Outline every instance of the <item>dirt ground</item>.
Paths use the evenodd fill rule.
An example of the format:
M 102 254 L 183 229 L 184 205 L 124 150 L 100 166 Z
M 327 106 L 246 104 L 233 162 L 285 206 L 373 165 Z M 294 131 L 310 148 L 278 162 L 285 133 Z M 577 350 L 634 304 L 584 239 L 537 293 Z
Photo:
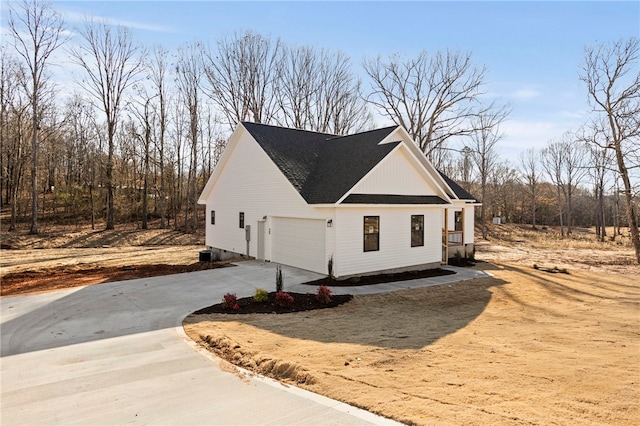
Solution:
M 357 296 L 350 302 L 334 309 L 282 315 L 200 315 L 187 318 L 184 325 L 189 336 L 220 356 L 242 367 L 409 424 L 477 425 L 494 424 L 577 424 L 589 425 L 637 424 L 640 414 L 640 288 L 635 277 L 573 270 L 568 274 L 550 274 L 525 266 L 479 263 L 494 276 L 452 285 L 406 290 L 388 294 Z
M 640 414 L 640 287 L 637 280 L 640 268 L 633 264 L 633 253 L 627 237 L 596 244 L 588 230 L 579 230 L 573 239 L 559 240 L 553 230 L 528 231 L 520 227 L 492 227 L 489 243 L 480 241 L 477 248 L 478 267 L 493 273 L 492 277 L 452 285 L 357 297 L 348 304 L 332 309 L 281 315 L 211 316 L 189 317 L 184 326 L 189 335 L 214 352 L 240 366 L 410 424 L 636 424 Z M 51 229 L 39 236 L 27 236 L 26 231 L 1 234 L 0 271 L 3 292 L 12 273 L 22 277 L 16 287 L 28 293 L 35 278 L 41 285 L 36 291 L 115 280 L 118 271 L 131 279 L 150 270 L 167 275 L 193 264 L 203 246 L 203 237 L 163 230 L 69 231 Z M 568 269 L 570 274 L 551 274 L 533 269 L 533 265 Z M 88 279 L 98 270 L 99 280 Z
M 356 297 L 350 303 L 330 310 L 280 315 L 201 315 L 188 317 L 184 324 L 187 335 L 225 360 L 244 369 L 236 371 L 241 377 L 248 369 L 409 424 L 428 425 L 542 424 L 625 425 L 637 424 L 640 413 L 640 289 L 637 278 L 639 271 L 627 236 L 599 244 L 587 230 L 577 230 L 572 239 L 560 239 L 556 229 L 531 231 L 524 226 L 491 227 L 490 242 L 477 238 L 476 267 L 491 273 L 493 277 L 451 285 Z M 554 274 L 534 269 L 534 264 L 541 267 L 567 269 L 570 274 Z
M 169 230 L 145 230 L 121 228 L 111 231 L 85 229 L 69 231 L 61 226 L 35 236 L 28 235 L 26 230 L 2 233 L 0 256 L 0 295 L 23 294 L 128 279 L 184 272 L 218 266 L 214 264 L 198 264 L 199 251 L 204 248 L 204 236 L 195 234 L 186 234 Z

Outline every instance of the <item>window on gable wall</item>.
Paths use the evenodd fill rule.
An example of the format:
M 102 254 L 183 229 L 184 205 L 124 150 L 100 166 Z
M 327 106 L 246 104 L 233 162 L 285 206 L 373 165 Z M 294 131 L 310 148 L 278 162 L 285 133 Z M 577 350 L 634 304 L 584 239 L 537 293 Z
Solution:
M 373 251 L 379 251 L 379 216 L 364 216 L 364 252 Z
M 411 215 L 411 247 L 415 247 L 424 246 L 424 215 Z
M 243 230 L 245 226 L 244 223 L 244 212 L 240 212 L 239 215 L 239 228 L 243 228 Z
M 215 211 L 213 210 L 211 210 L 210 221 L 211 225 L 215 225 Z

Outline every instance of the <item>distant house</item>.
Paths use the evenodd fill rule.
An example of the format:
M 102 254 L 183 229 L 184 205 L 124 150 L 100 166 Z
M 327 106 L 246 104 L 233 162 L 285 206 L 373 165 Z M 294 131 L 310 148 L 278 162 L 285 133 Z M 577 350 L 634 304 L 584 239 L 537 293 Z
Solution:
M 472 251 L 474 242 L 474 197 L 432 166 L 402 127 L 396 126 L 344 136 L 340 136 L 244 122 L 235 129 L 224 153 L 200 196 L 199 203 L 207 206 L 206 244 L 214 253 L 214 257 L 223 259 L 239 254 L 325 274 L 329 260 L 333 258 L 333 272 L 336 277 L 439 266 L 457 251 L 462 253 Z

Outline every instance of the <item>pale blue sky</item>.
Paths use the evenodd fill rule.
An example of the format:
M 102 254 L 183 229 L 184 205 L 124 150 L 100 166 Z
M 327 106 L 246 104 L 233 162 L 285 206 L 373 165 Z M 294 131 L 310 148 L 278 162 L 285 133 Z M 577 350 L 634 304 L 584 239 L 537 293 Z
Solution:
M 170 49 L 191 41 L 213 42 L 221 36 L 235 31 L 252 30 L 281 39 L 286 43 L 340 49 L 351 56 L 355 69 L 360 71 L 362 58 L 398 52 L 413 56 L 423 49 L 430 51 L 452 49 L 472 51 L 475 64 L 487 66 L 488 84 L 486 88 L 491 95 L 499 95 L 513 106 L 512 114 L 503 127 L 506 136 L 500 144 L 500 152 L 516 165 L 518 152 L 530 146 L 541 147 L 550 139 L 559 138 L 564 131 L 574 129 L 585 119 L 588 108 L 586 91 L 578 79 L 578 68 L 582 60 L 584 46 L 640 35 L 640 1 L 614 2 L 528 2 L 512 1 L 432 2 L 292 2 L 144 1 L 54 1 L 54 5 L 64 15 L 69 26 L 81 26 L 85 15 L 106 18 L 130 27 L 141 42 L 148 44 L 159 43 Z M 3 0 L 2 12 L 4 28 L 7 2 Z

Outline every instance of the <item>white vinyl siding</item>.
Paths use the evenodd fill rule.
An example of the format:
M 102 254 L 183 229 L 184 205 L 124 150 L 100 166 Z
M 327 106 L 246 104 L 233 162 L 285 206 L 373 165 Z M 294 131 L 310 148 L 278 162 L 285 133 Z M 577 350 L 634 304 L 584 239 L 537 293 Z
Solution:
M 475 212 L 474 210 L 474 206 L 469 206 L 464 207 L 464 211 L 463 215 L 464 217 L 464 223 L 463 227 L 464 231 L 464 239 L 463 244 L 469 244 L 474 243 L 474 216 Z
M 272 219 L 271 236 L 271 242 L 272 246 L 271 261 L 320 273 L 326 273 L 326 239 L 325 235 L 326 221 L 294 218 L 284 218 L 276 217 Z
M 441 260 L 442 216 L 442 208 L 421 206 L 409 207 L 374 207 L 340 208 L 336 209 L 336 261 L 334 267 L 337 276 L 360 274 L 384 270 L 438 262 Z M 363 224 L 364 216 L 379 216 L 379 251 L 363 252 Z M 424 247 L 411 247 L 411 230 L 410 225 L 411 215 L 424 215 Z
M 265 223 L 266 236 L 264 257 L 271 261 L 270 220 L 272 216 L 310 218 L 327 220 L 332 218 L 333 208 L 316 208 L 308 205 L 268 156 L 246 131 L 242 131 L 234 145 L 227 148 L 233 150 L 224 164 L 217 181 L 207 198 L 207 210 L 216 210 L 216 225 L 211 225 L 207 221 L 206 245 L 246 255 L 245 231 L 239 228 L 239 212 L 244 212 L 244 224 L 251 226 L 250 256 L 257 256 L 257 222 L 262 221 L 264 216 L 268 217 Z
M 351 190 L 350 193 L 363 194 L 385 194 L 408 195 L 438 195 L 432 183 L 428 182 L 423 172 L 417 162 L 411 160 L 405 151 L 407 148 L 401 147 L 390 154 Z

